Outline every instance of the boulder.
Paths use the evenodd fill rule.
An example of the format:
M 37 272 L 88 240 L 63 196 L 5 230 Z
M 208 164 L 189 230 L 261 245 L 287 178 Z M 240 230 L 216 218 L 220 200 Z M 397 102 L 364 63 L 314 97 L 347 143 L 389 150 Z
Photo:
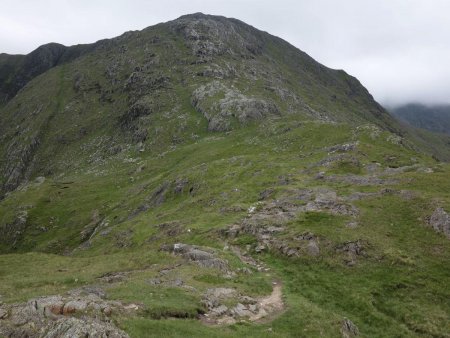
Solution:
M 350 338 L 355 337 L 359 335 L 359 331 L 357 327 L 353 322 L 346 318 L 342 321 L 341 331 L 342 337 L 345 338 Z
M 432 215 L 430 217 L 428 221 L 428 223 L 435 231 L 439 233 L 443 233 L 446 237 L 450 239 L 450 216 L 443 208 L 439 207 L 440 208 L 436 208 Z
M 320 250 L 318 244 L 315 240 L 310 240 L 307 246 L 307 253 L 311 256 L 317 256 L 320 254 Z

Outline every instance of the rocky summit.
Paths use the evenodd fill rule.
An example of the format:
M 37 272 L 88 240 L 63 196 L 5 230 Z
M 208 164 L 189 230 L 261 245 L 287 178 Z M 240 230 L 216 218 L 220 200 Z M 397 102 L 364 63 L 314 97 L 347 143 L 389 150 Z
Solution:
M 410 128 L 387 113 L 354 76 L 325 67 L 287 42 L 235 19 L 197 13 L 96 43 L 68 47 L 53 43 L 42 46 L 28 55 L 0 55 L 0 337 L 434 337 L 449 337 L 450 317 L 450 193 L 450 144 L 445 136 Z

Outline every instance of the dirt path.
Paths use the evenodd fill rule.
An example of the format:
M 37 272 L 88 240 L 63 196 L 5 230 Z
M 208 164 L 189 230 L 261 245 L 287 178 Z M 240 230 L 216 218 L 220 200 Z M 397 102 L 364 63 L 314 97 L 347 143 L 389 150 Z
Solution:
M 223 313 L 219 315 L 213 309 L 205 315 L 201 317 L 202 322 L 207 325 L 218 326 L 234 324 L 239 321 L 247 321 L 259 323 L 269 322 L 284 311 L 285 306 L 282 297 L 282 282 L 278 279 L 272 281 L 272 292 L 268 295 L 254 299 L 255 303 L 251 303 L 254 305 L 244 305 L 240 303 L 235 307 L 228 310 L 225 308 Z M 268 277 L 271 275 L 267 272 L 271 270 L 266 267 L 263 263 L 259 261 L 247 254 L 241 252 L 240 248 L 232 245 L 231 249 L 233 253 L 239 257 L 241 261 L 255 268 L 261 272 L 266 272 Z
M 260 311 L 256 314 L 249 317 L 249 321 L 262 321 L 264 318 L 264 321 L 271 319 L 276 315 L 280 313 L 284 310 L 284 304 L 282 298 L 282 285 L 280 281 L 273 281 L 273 288 L 272 292 L 269 296 L 261 298 L 258 300 Z

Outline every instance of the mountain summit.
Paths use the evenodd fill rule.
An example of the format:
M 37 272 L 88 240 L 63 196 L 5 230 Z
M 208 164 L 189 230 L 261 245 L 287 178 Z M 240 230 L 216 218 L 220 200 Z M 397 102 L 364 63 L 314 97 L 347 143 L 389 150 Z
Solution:
M 448 140 L 442 135 L 419 133 L 394 120 L 356 79 L 343 71 L 327 68 L 285 41 L 235 19 L 197 13 L 96 43 L 67 47 L 51 42 L 24 56 L 0 54 L 0 336 L 13 337 L 162 337 L 171 336 L 240 337 L 391 336 L 446 337 L 449 324 L 450 225 L 449 166 L 438 159 L 449 155 Z
M 327 68 L 284 41 L 236 20 L 200 14 L 193 14 L 137 32 L 129 32 L 115 39 L 100 41 L 92 45 L 66 47 L 56 44 L 48 44 L 25 56 L 5 56 L 1 67 L 3 95 L 7 103 L 2 110 L 1 142 L 0 155 L 7 160 L 2 169 L 4 176 L 3 186 L 5 191 L 15 188 L 25 176 L 65 170 L 57 167 L 64 163 L 72 167 L 84 162 L 81 157 L 90 155 L 88 150 L 74 157 L 74 153 L 81 143 L 87 144 L 100 134 L 109 139 L 95 153 L 104 157 L 129 145 L 157 142 L 157 146 L 150 147 L 157 152 L 204 129 L 202 122 L 206 119 L 208 131 L 228 131 L 249 123 L 295 114 L 298 118 L 359 124 L 371 122 L 385 129 L 395 130 L 395 122 L 373 99 L 357 80 L 343 72 Z M 170 118 L 165 118 L 174 129 L 164 135 L 158 135 L 160 127 L 150 121 L 160 119 L 171 111 Z M 181 122 L 196 118 L 196 123 Z M 56 164 L 55 156 L 61 159 Z

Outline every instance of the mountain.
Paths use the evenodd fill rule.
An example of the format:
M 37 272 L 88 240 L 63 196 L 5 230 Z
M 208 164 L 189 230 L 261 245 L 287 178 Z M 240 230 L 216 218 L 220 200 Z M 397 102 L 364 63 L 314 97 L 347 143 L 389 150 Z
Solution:
M 391 113 L 396 117 L 406 122 L 415 127 L 424 129 L 435 132 L 450 134 L 450 105 L 443 105 L 427 106 L 420 104 L 416 104 L 412 103 L 397 107 L 391 110 Z
M 450 226 L 449 165 L 438 160 L 449 148 L 443 139 L 431 133 L 421 134 L 390 116 L 355 78 L 340 70 L 329 69 L 288 43 L 235 19 L 197 13 L 97 43 L 68 47 L 50 43 L 25 56 L 0 55 L 0 170 L 1 174 L 0 227 L 0 336 L 61 337 L 107 336 L 111 337 L 188 336 L 205 337 L 374 336 L 446 336 L 450 320 L 449 290 Z

